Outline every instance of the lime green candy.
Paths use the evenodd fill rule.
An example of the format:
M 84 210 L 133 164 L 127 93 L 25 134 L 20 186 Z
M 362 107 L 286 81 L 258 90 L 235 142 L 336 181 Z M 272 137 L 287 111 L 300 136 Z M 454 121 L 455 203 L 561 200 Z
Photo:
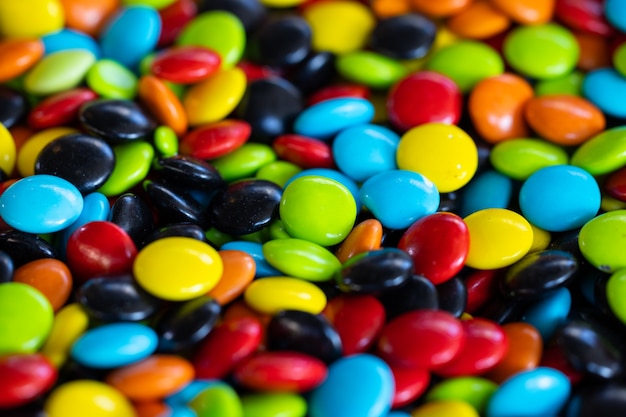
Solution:
M 547 79 L 556 78 L 566 75 L 575 68 L 579 55 L 579 48 L 577 40 L 570 31 L 557 24 L 547 22 L 547 24 L 528 26 L 520 26 L 512 30 L 504 41 L 503 53 L 507 61 L 516 71 L 527 76 L 538 79 Z
M 561 147 L 540 139 L 531 139 L 521 138 L 504 141 L 495 145 L 490 154 L 490 160 L 495 169 L 511 178 L 518 180 L 524 180 L 536 171 L 542 168 L 555 165 L 562 165 L 568 163 L 568 155 Z
M 626 76 L 626 44 L 622 43 L 615 51 L 613 55 L 613 65 L 616 71 L 620 73 L 622 76 Z
M 350 232 L 356 219 L 357 210 L 354 198 L 347 188 L 338 182 L 325 177 L 311 175 L 297 178 L 285 188 L 279 207 L 280 217 L 284 224 L 287 232 L 293 237 L 310 241 L 322 246 L 330 246 L 341 242 Z
M 626 165 L 626 126 L 620 126 L 605 131 L 593 137 L 579 146 L 573 154 L 571 160 L 571 164 L 584 169 L 593 175 L 600 175 L 607 174 Z
M 212 161 L 213 166 L 220 174 L 225 181 L 229 182 L 234 180 L 241 179 L 254 175 L 260 169 L 266 165 L 275 161 L 277 156 L 272 148 L 268 145 L 257 143 L 247 143 L 234 151 L 224 156 Z
M 224 383 L 217 383 L 201 391 L 188 405 L 194 410 L 199 417 L 241 417 L 244 415 L 242 405 L 238 395 L 232 387 Z
M 122 0 L 122 4 L 125 6 L 131 6 L 140 5 L 149 6 L 154 8 L 158 10 L 162 9 L 176 2 L 176 0 Z
M 290 162 L 277 160 L 266 165 L 259 169 L 256 174 L 256 178 L 270 181 L 276 183 L 283 188 L 290 178 L 302 171 L 300 167 Z
M 599 215 L 592 219 L 585 224 L 580 231 L 578 241 L 581 252 L 587 261 L 594 266 L 604 272 L 611 273 L 626 267 L 626 258 L 623 253 L 626 253 L 626 210 L 616 210 Z
M 623 301 L 626 300 L 626 269 L 620 269 L 613 273 L 608 280 L 605 288 L 605 292 L 608 304 L 611 310 L 619 320 L 626 324 L 626 303 Z
M 491 381 L 481 377 L 459 377 L 447 379 L 441 382 L 430 389 L 426 397 L 426 401 L 461 401 L 466 402 L 482 415 L 490 398 L 494 394 L 498 387 L 498 385 Z
M 245 28 L 239 19 L 233 14 L 228 11 L 211 11 L 202 13 L 190 22 L 183 30 L 176 41 L 176 45 L 187 45 L 202 46 L 212 50 L 219 54 L 222 60 L 222 69 L 229 69 L 239 62 L 245 50 L 246 40 Z
M 305 417 L 307 410 L 307 404 L 302 396 L 292 393 L 268 393 L 264 394 L 255 394 L 247 395 L 242 398 L 244 417 Z
M 134 98 L 137 92 L 138 79 L 134 74 L 124 66 L 113 60 L 104 59 L 95 63 L 89 70 L 86 77 L 86 81 L 89 87 L 104 98 L 115 99 L 126 99 L 130 100 Z
M 262 248 L 263 254 L 268 263 L 286 275 L 311 281 L 326 281 L 332 278 L 333 274 L 341 267 L 341 264 L 334 254 L 327 249 L 317 244 L 305 240 L 293 238 L 285 238 L 270 241 L 265 243 Z
M 111 175 L 98 191 L 108 197 L 119 195 L 127 191 L 142 181 L 147 175 L 150 169 L 152 161 L 154 157 L 154 149 L 151 144 L 143 141 L 137 141 L 126 144 L 118 145 L 114 147 L 114 152 L 116 159 L 116 163 L 113 171 Z
M 56 52 L 46 56 L 40 60 L 30 72 L 24 77 L 24 88 L 29 93 L 39 95 L 48 95 L 64 91 L 78 86 L 83 80 L 89 70 L 96 60 L 95 56 L 91 52 L 81 49 L 73 49 Z
M 582 96 L 582 85 L 585 75 L 579 71 L 574 71 L 560 78 L 543 80 L 537 83 L 535 87 L 535 92 L 536 96 L 553 95 L 561 95 Z
M 18 353 L 35 353 L 45 341 L 52 327 L 54 317 L 54 313 L 51 305 L 47 298 L 38 290 L 26 284 L 14 282 L 0 283 L 0 355 Z
M 219 248 L 226 243 L 230 242 L 230 241 L 234 240 L 232 236 L 228 234 L 222 232 L 213 227 L 212 227 L 205 232 L 205 239 L 213 245 Z
M 155 129 L 154 136 L 154 144 L 157 151 L 162 157 L 169 157 L 174 156 L 178 154 L 178 139 L 176 134 L 170 127 L 166 126 L 160 126 Z
M 444 47 L 433 53 L 426 65 L 426 69 L 438 72 L 451 78 L 463 92 L 469 92 L 477 83 L 486 78 L 502 74 L 504 71 L 504 63 L 497 51 L 487 45 L 480 42 L 468 40 L 463 40 Z
M 286 230 L 283 222 L 279 218 L 270 224 L 269 229 L 269 233 L 270 239 L 287 239 L 291 237 Z
M 336 64 L 337 69 L 340 75 L 349 80 L 375 88 L 387 88 L 406 75 L 407 69 L 399 62 L 378 53 L 367 51 L 356 51 L 341 56 L 337 59 Z

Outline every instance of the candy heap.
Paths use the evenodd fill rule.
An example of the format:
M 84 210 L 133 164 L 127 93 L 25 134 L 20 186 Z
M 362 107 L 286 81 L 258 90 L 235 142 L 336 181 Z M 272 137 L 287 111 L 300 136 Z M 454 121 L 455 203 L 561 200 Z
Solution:
M 626 416 L 625 347 L 626 343 L 626 0 L 0 0 L 0 415 L 7 417 L 550 417 Z

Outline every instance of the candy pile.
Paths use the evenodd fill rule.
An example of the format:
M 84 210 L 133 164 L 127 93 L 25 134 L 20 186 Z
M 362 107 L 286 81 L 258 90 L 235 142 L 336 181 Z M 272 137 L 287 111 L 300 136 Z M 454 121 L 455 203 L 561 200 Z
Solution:
M 626 0 L 0 0 L 0 415 L 7 417 L 578 417 L 626 415 L 626 99 Z

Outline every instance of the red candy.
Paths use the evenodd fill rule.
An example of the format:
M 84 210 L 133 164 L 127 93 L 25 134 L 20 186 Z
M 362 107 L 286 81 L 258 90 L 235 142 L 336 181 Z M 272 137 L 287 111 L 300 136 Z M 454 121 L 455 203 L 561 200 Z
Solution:
M 307 102 L 307 106 L 311 106 L 320 102 L 331 99 L 346 97 L 369 99 L 370 93 L 368 88 L 364 86 L 353 84 L 339 84 L 337 85 L 330 85 L 319 90 L 310 97 Z
M 81 87 L 55 94 L 46 98 L 33 108 L 28 117 L 28 122 L 30 126 L 36 129 L 42 129 L 70 124 L 76 119 L 80 108 L 84 104 L 95 99 L 99 96 L 89 88 Z
M 391 369 L 394 379 L 394 383 L 395 389 L 392 404 L 392 408 L 397 408 L 409 404 L 418 398 L 425 392 L 429 385 L 430 379 L 430 373 L 428 370 L 420 368 L 415 368 L 393 367 L 392 365 Z
M 606 179 L 603 186 L 608 195 L 621 201 L 626 201 L 626 168 L 620 168 L 609 175 Z
M 163 9 L 159 10 L 159 14 L 161 19 L 161 30 L 158 45 L 160 47 L 166 46 L 172 44 L 176 39 L 182 30 L 197 14 L 197 3 L 193 0 L 177 0 Z
M 57 372 L 55 367 L 50 363 L 46 357 L 40 354 L 14 354 L 9 356 L 0 357 L 0 410 L 8 408 L 13 408 L 26 404 L 40 396 L 51 388 L 54 384 L 57 378 Z
M 217 53 L 209 49 L 197 46 L 182 46 L 180 47 L 173 47 L 158 54 L 155 58 L 151 66 L 151 72 L 156 76 L 168 81 L 184 84 L 192 84 L 206 79 L 218 71 L 221 65 L 221 58 Z
M 275 139 L 272 146 L 278 157 L 282 159 L 293 163 L 305 169 L 310 168 L 330 168 L 334 167 L 334 162 L 331 148 L 327 143 L 320 140 L 294 134 L 286 134 Z
M 236 65 L 245 73 L 248 83 L 256 80 L 268 78 L 274 76 L 279 76 L 278 71 L 269 67 L 260 65 L 246 61 L 241 61 Z
M 463 220 L 458 216 L 452 213 L 436 213 L 420 219 L 411 225 L 403 235 L 399 243 L 398 247 L 411 255 L 414 263 L 415 273 L 424 276 L 436 285 L 444 282 L 454 277 L 463 268 L 469 249 L 469 231 Z
M 467 289 L 468 295 L 465 311 L 470 314 L 472 314 L 480 308 L 489 300 L 494 298 L 498 293 L 498 279 L 500 270 L 477 270 L 470 275 L 465 281 L 465 285 Z
M 201 126 L 191 131 L 185 135 L 180 144 L 180 150 L 181 154 L 189 155 L 201 159 L 214 159 L 229 153 L 243 145 L 249 138 L 251 131 L 251 127 L 247 122 L 231 119 L 226 119 L 221 121 Z
M 561 21 L 571 28 L 603 36 L 607 36 L 612 35 L 615 31 L 606 20 L 604 16 L 604 0 L 557 0 L 556 5 L 555 12 L 557 19 Z

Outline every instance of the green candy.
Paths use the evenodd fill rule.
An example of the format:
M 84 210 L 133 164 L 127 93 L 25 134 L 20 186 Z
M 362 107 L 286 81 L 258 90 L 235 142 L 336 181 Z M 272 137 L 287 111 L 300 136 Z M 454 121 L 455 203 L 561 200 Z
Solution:
M 238 395 L 232 387 L 224 383 L 218 383 L 205 389 L 196 396 L 188 405 L 196 412 L 198 417 L 244 417 L 243 408 Z
M 291 237 L 286 230 L 283 222 L 279 218 L 271 223 L 269 227 L 269 231 L 270 239 L 287 239 Z
M 142 181 L 147 175 L 150 169 L 152 161 L 154 157 L 154 148 L 149 143 L 142 141 L 136 141 L 126 144 L 114 146 L 114 152 L 116 159 L 116 163 L 113 171 L 111 175 L 98 191 L 108 197 L 119 195 L 127 191 Z
M 517 72 L 536 79 L 549 79 L 561 77 L 569 73 L 575 68 L 579 55 L 579 48 L 577 40 L 570 31 L 557 24 L 548 23 L 543 25 L 519 26 L 510 32 L 504 42 L 503 52 L 507 61 Z
M 579 146 L 573 154 L 571 160 L 571 164 L 584 169 L 594 176 L 599 175 L 607 174 L 626 165 L 626 126 L 619 126 L 600 133 Z
M 584 78 L 584 74 L 579 71 L 573 71 L 571 73 L 559 78 L 544 80 L 537 83 L 535 87 L 535 93 L 537 96 L 552 95 L 563 95 L 582 96 L 582 85 Z
M 187 45 L 202 46 L 212 50 L 219 54 L 222 59 L 222 69 L 227 69 L 231 68 L 237 64 L 243 55 L 246 45 L 246 35 L 244 26 L 238 18 L 233 14 L 228 11 L 214 11 L 204 12 L 192 20 L 182 31 L 176 41 L 176 45 Z
M 35 353 L 45 341 L 52 327 L 54 316 L 53 308 L 47 298 L 39 291 L 30 285 L 14 282 L 0 283 L 0 355 L 22 353 Z
M 151 67 L 155 59 L 157 54 L 154 52 L 147 55 L 142 58 L 139 64 L 139 74 L 143 76 L 143 75 L 147 75 L 151 74 Z
M 176 134 L 170 127 L 166 126 L 160 126 L 155 129 L 153 141 L 154 140 L 155 147 L 158 153 L 163 157 L 170 157 L 174 156 L 178 154 L 178 139 Z
M 341 267 L 341 264 L 334 254 L 327 249 L 317 244 L 305 240 L 293 238 L 285 238 L 270 241 L 265 243 L 262 248 L 263 254 L 268 263 L 286 275 L 311 281 L 326 281 L 332 278 L 333 274 Z
M 232 236 L 222 232 L 213 227 L 205 231 L 205 237 L 207 241 L 219 248 L 223 245 L 233 240 Z
M 626 267 L 626 258 L 623 253 L 626 253 L 626 210 L 615 210 L 600 215 L 592 219 L 585 224 L 580 231 L 578 240 L 580 251 L 587 261 L 594 266 L 604 272 L 611 273 Z
M 426 65 L 426 69 L 438 72 L 451 78 L 463 92 L 469 92 L 477 83 L 486 78 L 502 74 L 504 71 L 504 63 L 498 52 L 489 46 L 480 42 L 468 40 L 463 40 L 442 48 L 432 54 Z
M 268 393 L 264 394 L 255 394 L 247 395 L 242 398 L 243 413 L 244 417 L 305 417 L 307 410 L 307 404 L 303 397 L 299 395 L 291 393 Z
M 615 51 L 613 55 L 613 63 L 615 70 L 621 74 L 622 76 L 626 76 L 626 44 L 622 43 Z
M 162 9 L 176 2 L 176 0 L 122 0 L 122 4 L 125 6 L 131 6 L 142 5 L 152 7 L 158 10 Z
M 490 154 L 490 161 L 496 170 L 516 180 L 524 180 L 536 171 L 542 168 L 555 165 L 562 165 L 568 163 L 568 154 L 560 147 L 556 145 L 540 139 L 531 139 L 521 138 L 504 141 L 495 145 Z
M 284 190 L 279 207 L 280 217 L 284 224 L 286 231 L 293 237 L 310 241 L 322 246 L 329 246 L 337 244 L 347 237 L 353 226 L 356 219 L 357 210 L 354 198 L 348 189 L 337 181 L 321 176 L 304 176 L 294 180 Z
M 115 99 L 125 99 L 130 100 L 134 98 L 137 92 L 138 79 L 132 72 L 114 60 L 104 59 L 95 63 L 89 70 L 86 77 L 86 81 L 89 87 L 104 98 Z
M 439 383 L 432 388 L 425 397 L 426 401 L 462 401 L 468 403 L 482 415 L 487 405 L 489 400 L 498 388 L 498 385 L 487 379 L 479 377 L 459 377 L 448 379 Z
M 399 62 L 378 53 L 367 51 L 357 51 L 337 57 L 336 66 L 337 70 L 345 79 L 376 88 L 384 89 L 389 87 L 407 74 L 407 69 Z
M 96 59 L 92 53 L 86 50 L 80 49 L 74 49 L 56 52 L 46 56 L 40 60 L 30 72 L 24 77 L 24 88 L 29 93 L 39 95 L 49 95 L 67 90 L 76 87 L 82 82 L 91 66 L 95 63 Z
M 214 167 L 220 174 L 225 181 L 229 182 L 254 175 L 257 171 L 266 165 L 275 161 L 277 156 L 271 146 L 259 143 L 247 143 L 232 152 L 211 162 Z
M 238 236 L 241 240 L 252 242 L 261 243 L 263 243 L 269 240 L 269 228 L 265 228 L 258 231 L 249 234 Z
M 290 162 L 278 160 L 264 166 L 259 169 L 255 176 L 258 179 L 267 180 L 276 183 L 283 188 L 290 178 L 302 171 L 300 167 Z
M 621 269 L 616 271 L 611 275 L 606 284 L 605 291 L 608 304 L 611 310 L 619 320 L 626 324 L 626 303 L 623 301 L 626 300 L 626 269 Z

